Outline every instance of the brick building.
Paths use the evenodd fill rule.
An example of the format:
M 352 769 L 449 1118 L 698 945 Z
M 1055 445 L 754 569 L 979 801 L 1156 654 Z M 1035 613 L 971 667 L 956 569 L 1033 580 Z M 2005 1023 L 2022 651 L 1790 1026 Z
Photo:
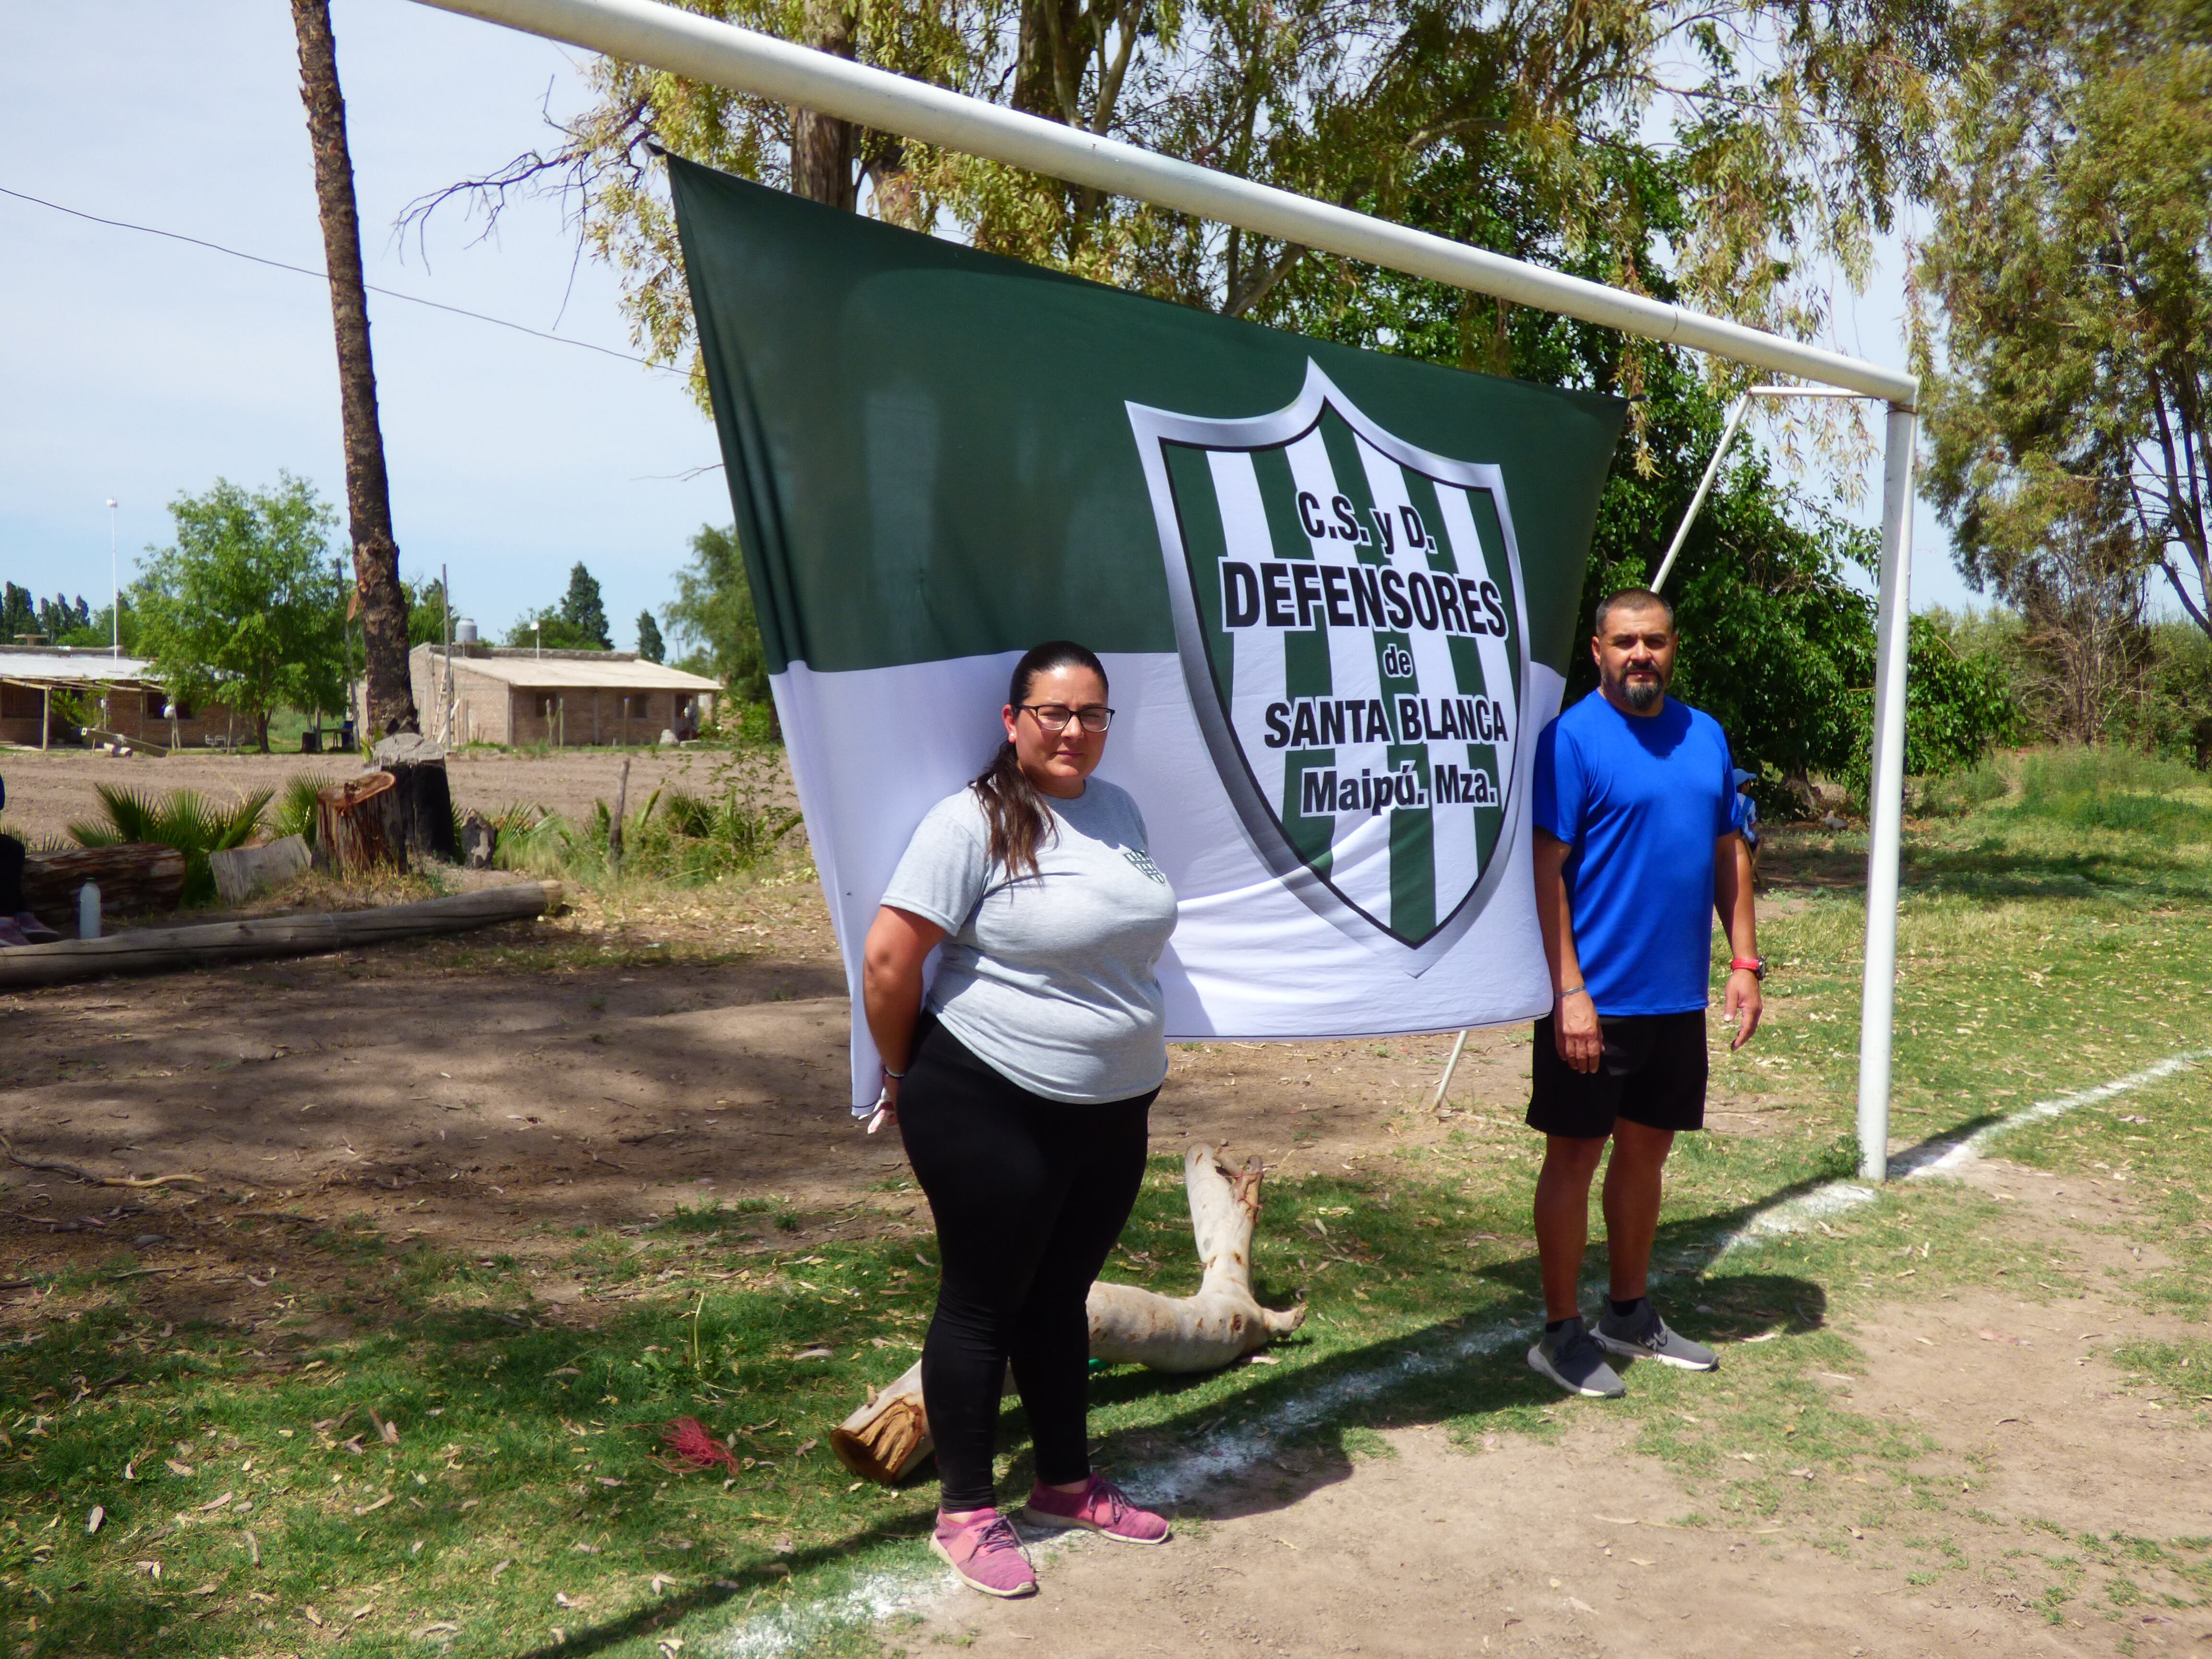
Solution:
M 477 741 L 520 747 L 653 744 L 666 731 L 681 739 L 693 737 L 711 714 L 722 688 L 717 680 L 641 659 L 634 653 L 501 647 L 476 643 L 453 646 L 450 660 L 443 646 L 419 645 L 410 653 L 413 691 L 424 733 L 456 745 Z M 450 727 L 443 718 L 449 666 L 452 691 Z
M 0 647 L 0 742 L 42 748 L 75 740 L 80 728 L 150 747 L 199 747 L 212 740 L 246 742 L 253 737 L 251 722 L 235 720 L 225 704 L 174 704 L 145 659 L 112 655 L 106 649 L 19 644 Z

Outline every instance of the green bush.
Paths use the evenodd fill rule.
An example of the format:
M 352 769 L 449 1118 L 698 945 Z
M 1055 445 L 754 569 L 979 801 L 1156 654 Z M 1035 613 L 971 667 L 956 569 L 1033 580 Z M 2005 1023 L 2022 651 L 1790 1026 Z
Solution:
M 260 830 L 274 794 L 269 790 L 254 791 L 228 808 L 214 805 L 195 791 L 181 787 L 159 798 L 143 794 L 104 783 L 97 787 L 106 819 L 71 823 L 68 832 L 79 846 L 92 848 L 149 842 L 173 848 L 185 855 L 186 869 L 182 900 L 186 905 L 207 902 L 216 892 L 208 854 L 246 845 Z

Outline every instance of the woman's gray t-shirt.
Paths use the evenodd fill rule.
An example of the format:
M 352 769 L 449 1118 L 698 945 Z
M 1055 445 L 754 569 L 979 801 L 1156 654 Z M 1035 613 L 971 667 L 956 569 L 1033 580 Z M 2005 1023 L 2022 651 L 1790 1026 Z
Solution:
M 1176 920 L 1176 900 L 1166 878 L 1148 857 L 1146 826 L 1133 799 L 1121 788 L 1093 777 L 1076 799 L 1044 799 L 1054 823 L 1037 847 L 1038 872 L 1015 878 L 990 857 L 988 819 L 974 790 L 965 788 L 932 808 L 916 831 L 881 902 L 936 923 L 947 932 L 928 1004 L 951 1033 L 1011 1081 L 1046 1098 L 1073 1103 L 1102 1103 L 1139 1095 L 1161 1085 L 1166 1073 L 1163 996 L 1154 969 Z

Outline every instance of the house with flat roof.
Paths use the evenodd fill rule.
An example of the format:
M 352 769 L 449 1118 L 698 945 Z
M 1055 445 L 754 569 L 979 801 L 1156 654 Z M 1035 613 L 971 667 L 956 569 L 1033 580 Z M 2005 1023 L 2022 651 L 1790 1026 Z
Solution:
M 246 741 L 252 734 L 251 723 L 235 720 L 228 705 L 173 701 L 147 660 L 114 653 L 106 648 L 20 643 L 0 647 L 0 742 L 40 748 L 76 741 L 81 730 L 154 748 L 196 747 L 210 742 Z
M 723 688 L 719 681 L 640 659 L 634 653 L 503 647 L 472 643 L 416 646 L 409 657 L 414 696 L 424 733 L 453 745 L 477 742 L 517 746 L 653 744 L 666 731 L 681 741 L 694 737 L 711 715 Z

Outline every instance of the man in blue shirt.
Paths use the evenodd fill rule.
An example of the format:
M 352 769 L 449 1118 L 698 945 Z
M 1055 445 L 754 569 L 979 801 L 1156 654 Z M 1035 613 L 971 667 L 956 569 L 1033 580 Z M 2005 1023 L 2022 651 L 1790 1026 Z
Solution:
M 1646 1295 L 1666 1159 L 1676 1132 L 1702 1128 L 1707 1073 L 1706 1030 L 1711 920 L 1717 909 L 1734 950 L 1723 1006 L 1740 1048 L 1759 1024 L 1764 964 L 1758 956 L 1749 856 L 1736 823 L 1737 788 L 1727 739 L 1713 719 L 1665 696 L 1678 648 L 1671 606 L 1641 587 L 1613 594 L 1598 608 L 1591 645 L 1601 684 L 1545 728 L 1535 752 L 1533 809 L 1535 897 L 1554 993 L 1553 1012 L 1535 1024 L 1528 1124 L 1547 1137 L 1534 1208 L 1547 1328 L 1528 1357 L 1532 1368 L 1572 1394 L 1613 1398 L 1626 1392 L 1607 1355 L 1648 1358 L 1686 1370 L 1715 1370 L 1716 1355 L 1668 1328 Z M 1613 1148 L 1602 1190 L 1611 1298 L 1594 1332 L 1582 1319 L 1577 1289 L 1587 1238 L 1589 1189 L 1609 1139 Z

